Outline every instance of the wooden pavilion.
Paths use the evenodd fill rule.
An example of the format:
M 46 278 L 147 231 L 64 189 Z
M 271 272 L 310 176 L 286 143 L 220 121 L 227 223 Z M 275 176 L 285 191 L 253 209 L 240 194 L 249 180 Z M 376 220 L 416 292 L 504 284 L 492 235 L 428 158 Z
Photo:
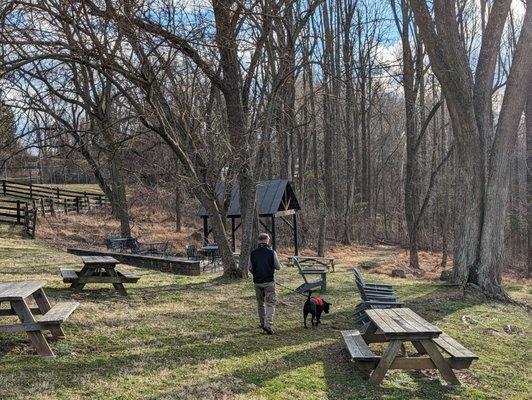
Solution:
M 272 247 L 276 249 L 276 219 L 278 218 L 288 226 L 293 231 L 294 254 L 298 256 L 297 213 L 301 208 L 289 180 L 277 179 L 275 180 L 268 180 L 259 182 L 256 198 L 260 225 L 271 235 L 272 241 Z M 232 188 L 231 198 L 227 213 L 227 217 L 231 222 L 232 251 L 236 252 L 236 233 L 242 223 L 236 221 L 241 217 L 241 212 L 239 200 L 239 187 L 236 182 Z M 213 230 L 209 226 L 208 220 L 209 216 L 205 208 L 201 207 L 198 214 L 203 219 L 204 241 L 205 244 L 209 243 L 209 236 Z M 219 183 L 216 190 L 221 200 L 224 192 L 223 184 Z

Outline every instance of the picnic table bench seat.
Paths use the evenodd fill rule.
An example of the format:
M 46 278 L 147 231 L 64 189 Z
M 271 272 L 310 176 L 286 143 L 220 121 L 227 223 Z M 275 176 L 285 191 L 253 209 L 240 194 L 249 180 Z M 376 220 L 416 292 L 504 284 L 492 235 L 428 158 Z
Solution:
M 127 283 L 135 283 L 140 279 L 139 276 L 133 274 L 133 273 L 126 271 L 117 269 L 116 271 L 122 278 L 123 276 L 122 282 Z
M 79 305 L 79 303 L 74 301 L 70 301 L 68 302 L 59 302 L 52 306 L 52 308 L 43 315 L 39 315 L 35 318 L 39 323 L 46 324 L 61 324 L 65 322 L 72 313 Z
M 433 340 L 436 344 L 439 347 L 448 353 L 453 359 L 458 361 L 462 361 L 464 365 L 463 368 L 467 368 L 473 360 L 478 360 L 478 356 L 473 353 L 447 334 L 443 333 L 438 337 Z
M 372 366 L 378 361 L 379 357 L 375 355 L 363 338 L 359 331 L 360 330 L 342 330 L 341 333 L 351 357 L 351 359 L 360 362 L 366 362 L 371 363 Z
M 76 280 L 78 279 L 78 274 L 76 270 L 65 268 L 60 268 L 60 273 L 63 278 L 63 282 L 66 283 L 71 283 Z
M 34 322 L 27 322 L 5 325 L 0 325 L 0 332 L 6 333 L 27 332 L 32 332 L 36 331 L 47 330 L 53 327 L 55 329 L 65 322 L 75 309 L 79 306 L 79 302 L 60 302 L 51 307 L 44 315 L 34 315 Z M 55 336 L 63 337 L 65 333 Z M 40 312 L 38 309 L 34 312 Z M 14 313 L 6 314 L 4 315 L 9 315 Z

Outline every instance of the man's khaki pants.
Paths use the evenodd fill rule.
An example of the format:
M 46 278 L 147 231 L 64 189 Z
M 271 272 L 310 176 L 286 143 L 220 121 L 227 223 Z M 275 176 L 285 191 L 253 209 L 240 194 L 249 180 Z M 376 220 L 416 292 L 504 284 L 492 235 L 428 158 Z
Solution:
M 272 329 L 273 318 L 275 311 L 276 297 L 276 293 L 275 282 L 268 282 L 264 283 L 255 284 L 255 289 L 257 301 L 257 306 L 260 322 L 263 327 Z

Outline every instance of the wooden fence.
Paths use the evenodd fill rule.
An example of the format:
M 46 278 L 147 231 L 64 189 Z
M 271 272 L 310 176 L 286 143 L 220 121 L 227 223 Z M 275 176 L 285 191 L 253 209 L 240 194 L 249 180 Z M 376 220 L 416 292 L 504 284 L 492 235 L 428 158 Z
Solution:
M 20 200 L 16 200 L 0 199 L 0 223 L 5 223 L 15 225 L 23 226 L 28 235 L 33 238 L 35 235 L 36 220 L 37 216 L 37 211 L 32 203 L 25 202 Z
M 32 203 L 34 209 L 44 215 L 49 214 L 53 215 L 59 212 L 70 213 L 75 212 L 79 213 L 86 210 L 103 206 L 108 203 L 106 197 L 101 193 L 94 191 L 79 191 L 28 183 L 24 183 L 7 180 L 2 180 L 1 194 L 8 197 Z

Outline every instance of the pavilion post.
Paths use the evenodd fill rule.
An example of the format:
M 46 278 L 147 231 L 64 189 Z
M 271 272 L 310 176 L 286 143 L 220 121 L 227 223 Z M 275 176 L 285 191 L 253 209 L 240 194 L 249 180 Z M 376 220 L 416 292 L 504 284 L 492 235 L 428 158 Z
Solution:
M 208 218 L 209 217 L 205 216 L 203 218 L 203 222 L 204 240 L 204 245 L 207 245 L 208 243 L 209 230 L 208 229 Z
M 272 243 L 272 247 L 275 251 L 276 247 L 276 239 L 275 220 L 275 215 L 272 215 L 271 218 L 271 225 Z
M 231 228 L 232 246 L 232 250 L 234 254 L 236 251 L 236 237 L 235 233 L 236 229 L 235 224 L 235 217 L 231 217 Z
M 297 256 L 299 255 L 298 242 L 297 222 L 297 215 L 295 212 L 293 215 L 293 225 L 294 245 L 294 255 Z

